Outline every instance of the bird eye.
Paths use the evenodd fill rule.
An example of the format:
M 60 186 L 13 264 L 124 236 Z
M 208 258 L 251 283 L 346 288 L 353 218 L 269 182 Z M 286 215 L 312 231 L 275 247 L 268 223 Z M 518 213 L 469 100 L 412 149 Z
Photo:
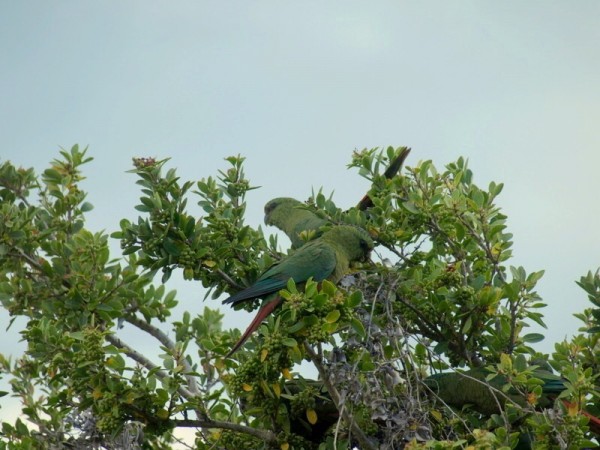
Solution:
M 278 205 L 278 203 L 276 202 L 270 202 L 266 205 L 265 206 L 265 213 L 268 214 L 274 210 Z

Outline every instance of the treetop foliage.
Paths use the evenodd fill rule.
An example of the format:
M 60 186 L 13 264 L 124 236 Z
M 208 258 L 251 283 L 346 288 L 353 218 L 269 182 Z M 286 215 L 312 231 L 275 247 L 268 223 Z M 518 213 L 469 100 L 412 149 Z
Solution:
M 92 209 L 80 187 L 88 152 L 76 145 L 56 158 L 41 175 L 6 162 L 0 164 L 0 301 L 12 318 L 23 317 L 27 323 L 20 332 L 28 347 L 24 355 L 12 358 L 0 355 L 1 372 L 11 391 L 22 403 L 22 417 L 14 423 L 2 423 L 0 449 L 115 448 L 171 449 L 176 428 L 196 428 L 196 449 L 267 448 L 293 449 L 396 448 L 419 449 L 481 448 L 585 448 L 596 437 L 585 414 L 598 415 L 598 332 L 600 325 L 600 274 L 590 272 L 578 281 L 592 305 L 577 315 L 583 326 L 574 338 L 557 343 L 553 355 L 538 354 L 534 345 L 545 337 L 526 330 L 533 324 L 544 326 L 542 309 L 546 306 L 535 289 L 544 272 L 510 266 L 512 239 L 505 216 L 495 202 L 503 186 L 493 182 L 481 189 L 463 157 L 439 170 L 429 161 L 422 161 L 391 177 L 388 168 L 406 148 L 356 151 L 348 167 L 370 182 L 368 209 L 338 205 L 321 191 L 312 193 L 301 207 L 326 220 L 325 228 L 346 224 L 366 229 L 377 245 L 371 262 L 357 264 L 339 284 L 309 281 L 298 286 L 291 279 L 281 294 L 285 301 L 243 349 L 225 358 L 241 331 L 222 329 L 224 314 L 216 300 L 251 285 L 264 271 L 287 255 L 275 235 L 245 222 L 246 198 L 256 188 L 244 176 L 242 156 L 227 157 L 224 170 L 198 181 L 182 181 L 167 161 L 136 157 L 132 171 L 142 192 L 132 217 L 123 218 L 112 234 L 87 230 L 84 215 Z M 441 383 L 432 384 L 442 371 L 477 380 L 493 398 L 493 412 L 480 409 L 474 399 L 445 401 Z M 205 287 L 207 304 L 174 317 L 178 293 L 166 290 L 166 281 L 178 270 L 191 285 Z M 119 335 L 122 327 L 134 327 L 156 342 L 157 354 L 147 355 Z M 308 362 L 318 374 L 318 379 L 307 378 L 299 364 Z M 122 254 L 110 256 L 109 239 L 119 239 Z M 548 401 L 549 380 L 559 380 L 557 395 Z M 257 300 L 244 306 L 249 310 L 257 308 Z

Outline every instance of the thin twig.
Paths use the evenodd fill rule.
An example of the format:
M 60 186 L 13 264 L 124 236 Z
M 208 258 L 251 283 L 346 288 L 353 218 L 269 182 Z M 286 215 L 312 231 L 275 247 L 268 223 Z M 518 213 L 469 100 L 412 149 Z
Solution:
M 432 322 L 423 315 L 420 310 L 405 300 L 402 296 L 395 292 L 395 296 L 396 300 L 409 309 L 422 321 L 423 325 L 426 325 L 427 330 L 431 337 L 437 340 L 443 340 L 443 335 L 439 331 L 434 323 Z
M 230 277 L 224 272 L 220 269 L 216 269 L 216 272 L 229 284 L 236 289 L 242 291 L 245 287 L 237 283 Z

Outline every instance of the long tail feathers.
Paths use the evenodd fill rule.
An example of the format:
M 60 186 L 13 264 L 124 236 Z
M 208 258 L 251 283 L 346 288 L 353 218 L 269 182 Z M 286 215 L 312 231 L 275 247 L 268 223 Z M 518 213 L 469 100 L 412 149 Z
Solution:
M 411 149 L 406 147 L 391 163 L 390 165 L 384 173 L 385 178 L 392 179 L 398 173 L 401 168 Z M 360 201 L 357 206 L 358 209 L 363 211 L 373 206 L 373 202 L 367 193 Z
M 273 311 L 281 302 L 281 297 L 277 296 L 276 298 L 262 306 L 258 311 L 256 315 L 239 340 L 227 354 L 225 358 L 229 357 L 239 349 L 251 335 L 261 324 L 265 318 L 269 316 Z
M 600 419 L 587 412 L 583 410 L 580 412 L 589 419 L 588 425 L 591 431 L 595 434 L 600 436 Z M 568 401 L 563 399 L 562 402 L 567 408 L 573 408 L 575 405 Z

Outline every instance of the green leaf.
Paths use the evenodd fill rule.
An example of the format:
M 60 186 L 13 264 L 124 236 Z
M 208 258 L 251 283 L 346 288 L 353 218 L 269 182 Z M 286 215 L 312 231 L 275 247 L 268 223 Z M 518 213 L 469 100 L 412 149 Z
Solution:
M 44 171 L 44 175 L 47 180 L 53 182 L 59 185 L 62 179 L 62 176 L 57 170 L 53 169 L 47 169 Z
M 118 371 L 122 371 L 125 367 L 125 362 L 123 358 L 118 354 L 113 354 L 113 355 L 109 357 L 106 361 L 106 366 L 107 366 L 112 369 Z
M 462 328 L 461 333 L 466 334 L 470 331 L 472 324 L 472 319 L 470 315 L 466 320 Z
M 337 322 L 337 321 L 340 317 L 341 314 L 339 310 L 336 309 L 336 310 L 331 311 L 325 318 L 325 320 L 326 322 L 331 324 Z
M 129 255 L 136 252 L 141 249 L 141 246 L 134 245 L 129 247 L 125 248 L 122 253 L 124 256 Z
M 207 350 L 211 351 L 215 349 L 217 347 L 216 346 L 210 339 L 206 338 L 200 340 L 201 348 Z
M 180 242 L 176 242 L 173 240 L 169 238 L 165 238 L 162 244 L 164 249 L 171 255 L 176 257 L 180 255 L 183 247 L 183 244 Z
M 536 272 L 531 272 L 533 273 L 529 274 L 526 281 L 532 286 L 536 284 L 543 276 L 545 271 L 543 270 Z
M 93 210 L 93 208 L 94 208 L 92 204 L 88 202 L 84 202 L 81 206 L 80 208 L 81 212 L 87 212 Z
M 288 327 L 287 331 L 292 334 L 297 332 L 303 329 L 306 325 L 307 324 L 303 321 L 305 320 L 300 320 L 293 325 L 289 327 Z
M 465 229 L 463 225 L 457 222 L 454 224 L 456 232 L 456 236 L 459 241 L 462 241 L 464 238 L 466 233 Z
M 405 209 L 412 213 L 417 214 L 420 212 L 418 208 L 414 205 L 414 203 L 409 201 L 405 201 L 402 205 L 403 205 Z
M 137 211 L 144 212 L 148 212 L 152 211 L 152 209 L 144 205 L 137 205 L 134 207 Z
M 312 281 L 308 283 L 306 283 L 304 292 L 306 297 L 308 298 L 312 298 L 317 292 L 317 283 Z
M 345 302 L 346 306 L 352 308 L 359 306 L 363 299 L 363 296 L 361 291 L 355 291 L 349 296 L 348 296 Z
M 546 337 L 542 334 L 538 333 L 530 333 L 528 334 L 524 335 L 520 338 L 525 342 L 530 343 L 536 343 L 541 341 Z
M 297 341 L 293 338 L 289 337 L 281 340 L 282 345 L 286 346 L 287 347 L 294 347 L 298 345 Z
M 287 289 L 290 293 L 294 294 L 299 292 L 298 291 L 297 289 L 294 281 L 293 278 L 290 278 L 287 282 Z
M 515 358 L 515 364 L 514 364 L 516 371 L 521 372 L 527 370 L 528 364 L 526 359 L 524 355 L 522 354 L 518 354 Z
M 326 294 L 330 297 L 334 295 L 337 290 L 336 286 L 334 284 L 327 280 L 323 280 L 321 283 L 321 292 L 325 293 Z
M 392 359 L 392 358 L 394 354 L 394 347 L 391 345 L 386 345 L 384 348 L 384 355 L 386 359 Z
M 80 341 L 84 340 L 84 334 L 82 331 L 78 331 L 76 332 L 71 332 L 70 331 L 69 336 L 76 340 Z
M 483 191 L 477 190 L 473 192 L 472 196 L 471 196 L 473 200 L 478 208 L 482 208 L 483 207 L 484 199 Z
M 360 362 L 360 369 L 363 371 L 370 371 L 374 370 L 376 366 L 373 362 L 371 357 L 370 354 L 365 352 Z
M 27 436 L 29 435 L 29 431 L 26 425 L 19 419 L 17 419 L 17 421 L 15 423 L 17 433 L 22 436 Z
M 324 307 L 329 302 L 329 298 L 326 294 L 322 293 L 320 293 L 314 297 L 312 303 L 315 307 L 315 308 L 320 309 Z
M 509 355 L 501 352 L 500 357 L 500 366 L 503 370 L 504 372 L 508 372 L 512 371 L 512 361 Z
M 356 332 L 359 336 L 364 337 L 366 336 L 366 332 L 364 326 L 361 321 L 356 318 L 352 318 L 351 321 L 351 325 L 352 327 Z

